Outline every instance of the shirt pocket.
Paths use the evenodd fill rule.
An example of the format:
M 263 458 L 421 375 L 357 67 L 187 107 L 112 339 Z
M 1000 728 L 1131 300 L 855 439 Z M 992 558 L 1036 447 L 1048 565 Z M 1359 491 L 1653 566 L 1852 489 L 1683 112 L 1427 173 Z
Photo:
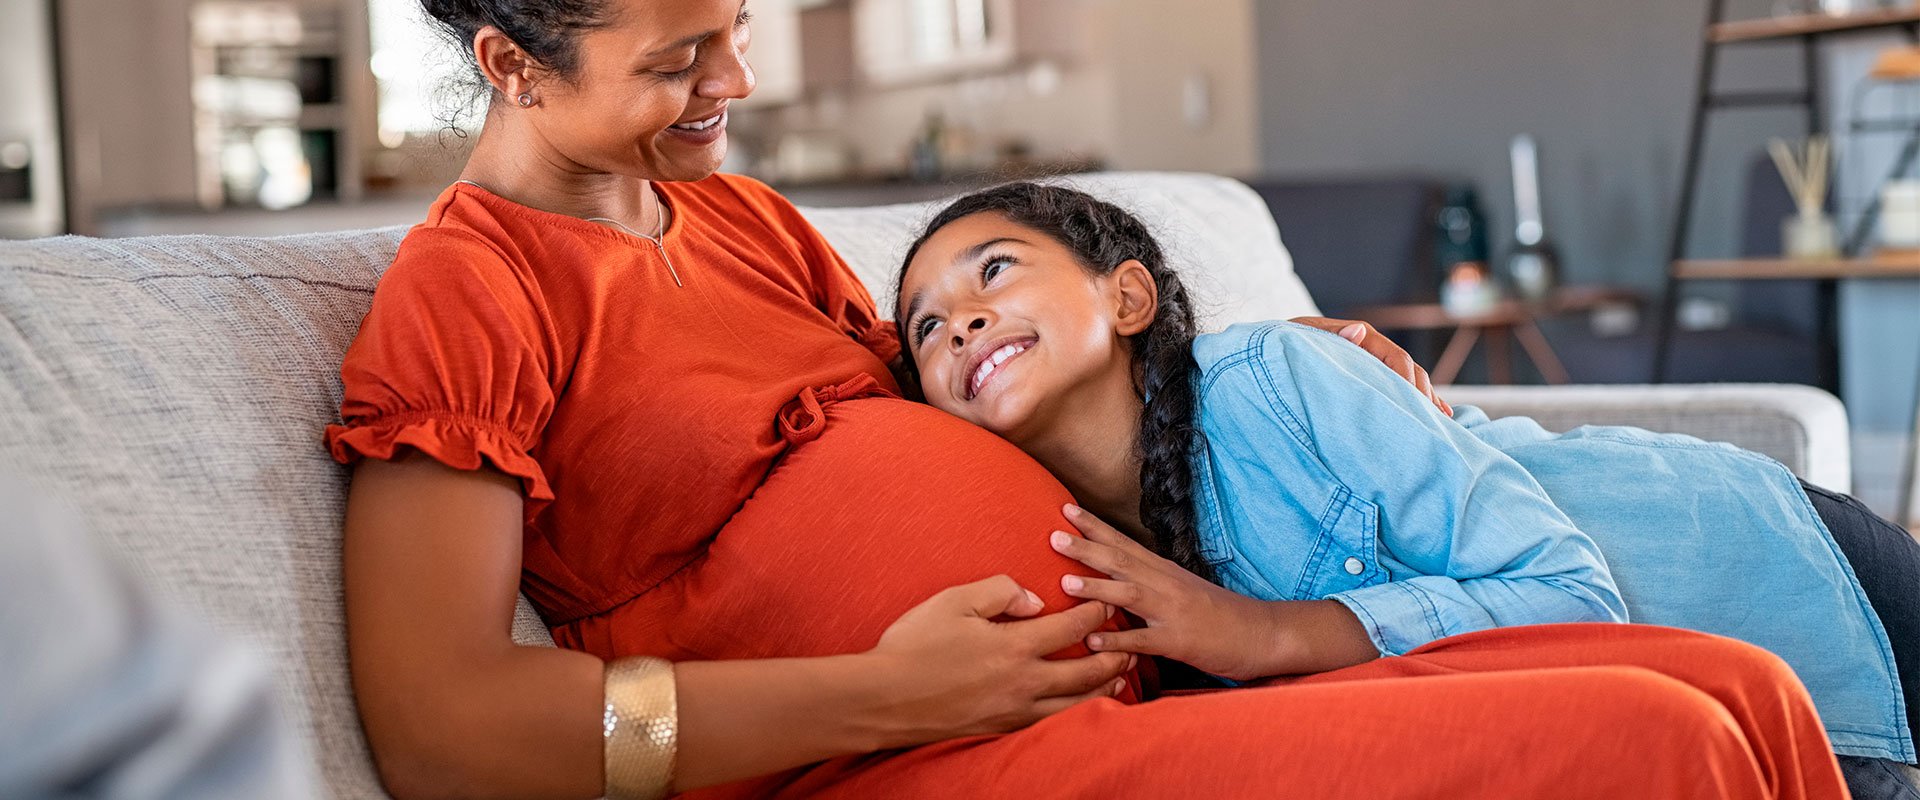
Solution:
M 1293 600 L 1319 600 L 1334 594 L 1385 582 L 1390 575 L 1379 564 L 1379 511 L 1376 505 L 1355 495 L 1344 486 L 1337 486 L 1320 518 L 1318 539 L 1303 566 L 1293 594 Z
M 1197 442 L 1192 469 L 1194 489 L 1196 496 L 1196 524 L 1201 557 L 1215 572 L 1214 580 L 1221 586 L 1241 595 L 1264 600 L 1284 599 L 1266 579 L 1243 558 L 1235 542 L 1229 513 L 1223 504 L 1219 482 L 1211 463 L 1209 447 L 1203 437 Z

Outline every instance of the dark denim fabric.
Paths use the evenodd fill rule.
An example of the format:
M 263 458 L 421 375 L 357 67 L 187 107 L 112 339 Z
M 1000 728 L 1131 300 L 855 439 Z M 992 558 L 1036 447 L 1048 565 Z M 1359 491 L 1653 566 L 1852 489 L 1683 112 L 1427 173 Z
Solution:
M 1888 634 L 1903 687 L 1909 726 L 1920 731 L 1920 541 L 1898 526 L 1879 517 L 1854 498 L 1802 482 L 1808 497 L 1848 560 Z M 1914 784 L 1914 770 L 1883 759 L 1840 756 L 1840 765 L 1852 795 L 1860 800 L 1920 800 L 1920 791 Z
M 1900 526 L 1879 517 L 1855 498 L 1801 482 L 1809 498 L 1849 562 L 1888 635 L 1903 689 L 1909 727 L 1920 733 L 1920 542 Z

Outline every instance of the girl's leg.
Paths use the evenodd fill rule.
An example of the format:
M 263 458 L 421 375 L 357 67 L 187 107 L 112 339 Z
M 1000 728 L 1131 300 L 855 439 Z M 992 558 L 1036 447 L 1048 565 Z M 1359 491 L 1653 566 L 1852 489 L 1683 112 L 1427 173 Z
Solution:
M 1920 741 L 1920 541 L 1899 526 L 1879 517 L 1853 497 L 1829 491 L 1803 482 L 1807 495 L 1851 565 L 1889 637 L 1905 697 L 1908 724 Z
M 1444 640 L 1413 654 L 1277 685 L 1167 698 L 1132 707 L 1108 700 L 1085 703 L 1014 734 L 954 741 L 890 754 L 838 760 L 778 782 L 724 787 L 714 795 L 946 797 L 957 795 L 1033 797 L 1477 797 L 1484 796 L 1841 798 L 1845 792 L 1811 701 L 1780 660 L 1748 645 L 1702 634 L 1643 626 L 1589 625 L 1505 629 Z

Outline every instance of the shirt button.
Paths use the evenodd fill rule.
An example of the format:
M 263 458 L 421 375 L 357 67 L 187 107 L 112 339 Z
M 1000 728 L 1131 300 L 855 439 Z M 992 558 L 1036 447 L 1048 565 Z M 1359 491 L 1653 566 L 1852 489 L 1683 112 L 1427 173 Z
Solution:
M 1364 571 L 1365 567 L 1362 561 L 1356 558 L 1350 557 L 1344 561 L 1344 568 L 1347 573 L 1351 575 L 1359 575 Z

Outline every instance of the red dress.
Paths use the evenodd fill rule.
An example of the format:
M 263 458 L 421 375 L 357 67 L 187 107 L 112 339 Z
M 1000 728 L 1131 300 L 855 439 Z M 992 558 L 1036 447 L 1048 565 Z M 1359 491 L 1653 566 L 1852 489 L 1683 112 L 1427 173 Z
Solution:
M 646 653 L 678 660 L 834 654 L 867 650 L 898 615 L 942 588 L 1007 572 L 1057 610 L 1070 604 L 1057 585 L 1062 573 L 1087 571 L 1050 550 L 1049 532 L 1071 529 L 1058 512 L 1069 494 L 1036 463 L 999 438 L 928 407 L 901 400 L 887 366 L 898 345 L 860 281 L 789 203 L 750 179 L 719 175 L 696 183 L 655 185 L 674 213 L 663 242 L 681 286 L 653 243 L 591 222 L 523 207 L 467 183 L 451 186 L 404 242 L 343 365 L 343 421 L 325 434 L 336 459 L 391 458 L 410 447 L 456 468 L 491 467 L 521 479 L 526 498 L 523 587 L 562 645 L 609 658 Z M 1606 685 L 1606 676 L 1552 676 L 1468 686 L 1403 685 L 1412 663 L 1364 666 L 1317 679 L 1364 681 L 1367 691 L 1292 686 L 1131 705 L 1137 695 L 1084 704 L 1020 733 L 857 757 L 709 790 L 709 794 L 829 793 L 933 796 L 990 789 L 1077 797 L 1126 791 L 1155 796 L 1269 796 L 1284 786 L 1318 798 L 1340 789 L 1380 797 L 1382 775 L 1342 777 L 1349 766 L 1395 775 L 1402 790 L 1441 783 L 1525 791 L 1566 774 L 1568 762 L 1681 746 L 1669 769 L 1643 765 L 1566 790 L 1659 786 L 1718 791 L 1781 781 L 1755 772 L 1753 749 L 1729 736 L 1703 743 L 1694 727 L 1664 736 L 1619 736 L 1623 716 L 1648 711 L 1624 689 L 1598 703 L 1592 725 L 1569 725 L 1540 700 L 1569 687 Z M 1514 775 L 1486 775 L 1459 756 L 1539 740 L 1546 730 L 1566 745 Z M 1493 709 L 1512 726 L 1436 747 L 1405 734 Z M 1787 703 L 1769 712 L 1768 723 L 1825 742 L 1810 708 Z M 1532 658 L 1495 647 L 1436 670 L 1503 669 Z M 1773 686 L 1771 675 L 1702 666 L 1703 680 L 1736 689 Z M 1610 640 L 1574 659 L 1630 660 L 1635 643 Z M 1806 776 L 1793 743 L 1778 747 L 1794 784 Z M 1565 634 L 1533 634 L 1550 645 Z

